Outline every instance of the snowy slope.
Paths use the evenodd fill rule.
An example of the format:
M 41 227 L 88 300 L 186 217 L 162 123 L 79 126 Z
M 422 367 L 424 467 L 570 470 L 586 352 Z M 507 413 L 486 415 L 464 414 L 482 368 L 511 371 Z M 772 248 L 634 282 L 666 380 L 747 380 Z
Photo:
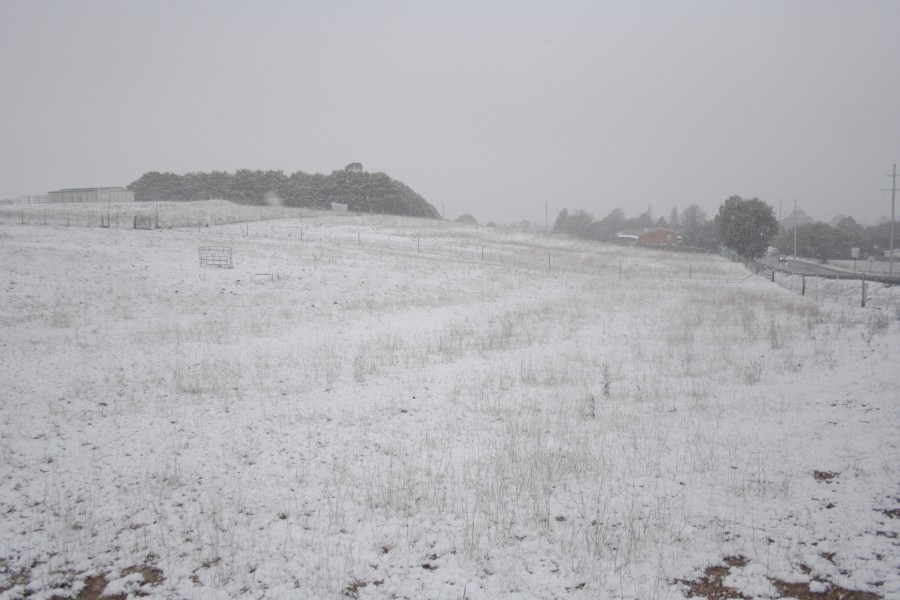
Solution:
M 717 257 L 671 254 L 414 219 L 318 215 L 310 218 L 154 231 L 21 225 L 11 219 L 0 225 L 0 378 L 0 598 L 74 596 L 87 586 L 154 598 L 681 598 L 709 566 L 732 564 L 723 584 L 748 597 L 780 597 L 783 584 L 865 591 L 887 598 L 900 596 L 897 510 L 900 506 L 899 326 L 894 314 L 801 298 Z M 233 247 L 235 269 L 200 268 L 197 249 L 208 244 Z

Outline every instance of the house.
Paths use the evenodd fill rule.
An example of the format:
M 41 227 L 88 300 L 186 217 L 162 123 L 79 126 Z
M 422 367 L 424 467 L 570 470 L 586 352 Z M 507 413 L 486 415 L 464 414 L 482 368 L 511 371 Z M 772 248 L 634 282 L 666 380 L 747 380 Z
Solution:
M 657 228 L 646 231 L 638 237 L 637 243 L 641 245 L 662 246 L 674 246 L 680 244 L 681 240 L 681 236 L 674 230 L 665 228 Z

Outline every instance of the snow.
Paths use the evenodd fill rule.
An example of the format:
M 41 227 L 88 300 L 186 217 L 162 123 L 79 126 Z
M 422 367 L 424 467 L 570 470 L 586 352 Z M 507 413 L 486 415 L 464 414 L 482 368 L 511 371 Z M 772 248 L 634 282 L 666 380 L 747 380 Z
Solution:
M 0 598 L 75 593 L 89 576 L 105 574 L 108 593 L 149 594 L 149 598 L 423 598 L 681 598 L 688 593 L 684 583 L 729 556 L 745 556 L 747 565 L 732 567 L 725 583 L 748 596 L 775 597 L 774 580 L 900 596 L 897 509 L 900 504 L 900 422 L 897 404 L 900 323 L 892 312 L 801 297 L 718 257 L 676 254 L 427 220 L 327 214 L 281 217 L 281 208 L 253 208 L 277 220 L 149 231 L 21 224 L 18 211 L 0 219 L 0 375 Z M 233 247 L 235 269 L 201 268 L 197 249 L 208 244 Z M 237 209 L 219 201 L 202 207 L 210 222 Z M 133 567 L 158 567 L 165 580 L 144 584 Z M 196 205 L 160 204 L 162 214 L 201 214 Z M 86 217 L 95 207 L 48 207 Z

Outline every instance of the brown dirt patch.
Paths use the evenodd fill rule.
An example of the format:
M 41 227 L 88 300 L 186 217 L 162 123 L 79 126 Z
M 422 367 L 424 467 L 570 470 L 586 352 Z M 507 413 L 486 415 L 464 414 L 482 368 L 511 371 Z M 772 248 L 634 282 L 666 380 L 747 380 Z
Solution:
M 82 588 L 75 597 L 76 600 L 125 600 L 129 595 L 125 593 L 115 594 L 104 594 L 109 583 L 108 572 L 86 577 Z M 132 595 L 137 597 L 150 595 L 143 590 L 143 586 L 159 586 L 165 579 L 163 572 L 159 569 L 150 565 L 128 567 L 121 572 L 122 577 L 137 573 L 141 574 L 143 581 L 139 585 L 139 589 L 133 591 Z M 13 573 L 6 572 L 10 585 L 0 586 L 0 594 L 8 591 L 19 585 L 26 586 L 31 582 L 31 574 L 29 570 L 24 570 Z M 80 579 L 79 574 L 74 572 L 61 573 L 65 580 L 58 586 L 64 589 L 71 589 Z M 57 596 L 51 596 L 49 600 L 71 600 L 71 596 Z M 5 572 L 5 566 L 0 560 L 0 573 Z M 25 591 L 25 597 L 31 596 L 33 592 Z
M 730 572 L 732 566 L 744 567 L 748 562 L 743 556 L 731 556 L 724 559 L 728 566 L 712 566 L 705 569 L 703 576 L 693 581 L 681 580 L 677 581 L 688 586 L 687 597 L 702 597 L 711 600 L 724 600 L 730 598 L 738 598 L 749 600 L 747 596 L 741 594 L 735 589 L 724 585 L 723 580 Z
M 724 600 L 731 598 L 750 599 L 733 588 L 725 585 L 723 581 L 733 567 L 745 567 L 750 562 L 743 556 L 730 556 L 724 558 L 725 566 L 712 566 L 705 569 L 703 576 L 693 581 L 683 580 L 675 580 L 688 587 L 687 596 L 707 598 L 709 600 Z M 881 600 L 881 596 L 872 593 L 855 590 L 851 590 L 816 580 L 819 583 L 825 583 L 830 586 L 825 592 L 814 592 L 810 590 L 810 585 L 805 583 L 799 584 L 770 579 L 771 584 L 778 590 L 780 597 L 790 597 L 799 600 Z M 800 571 L 807 575 L 811 573 L 811 569 L 805 565 L 800 565 Z M 824 558 L 831 560 L 835 554 L 825 554 Z
M 840 474 L 836 472 L 820 471 L 816 470 L 813 472 L 813 476 L 816 481 L 825 482 L 829 482 Z
M 772 579 L 772 583 L 783 597 L 791 597 L 800 600 L 881 600 L 880 596 L 866 592 L 854 590 L 850 590 L 836 586 L 832 586 L 826 592 L 812 592 L 807 584 L 788 583 Z

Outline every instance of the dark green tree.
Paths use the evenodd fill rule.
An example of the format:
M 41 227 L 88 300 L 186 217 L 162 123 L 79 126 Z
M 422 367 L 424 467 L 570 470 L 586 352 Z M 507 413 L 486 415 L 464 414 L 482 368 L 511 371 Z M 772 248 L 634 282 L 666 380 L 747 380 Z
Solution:
M 351 211 L 406 215 L 433 218 L 440 218 L 438 211 L 418 194 L 401 182 L 390 178 L 385 173 L 370 173 L 363 171 L 361 163 L 350 163 L 345 169 L 334 171 L 331 175 L 309 174 L 299 171 L 287 176 L 281 171 L 268 171 L 241 169 L 233 173 L 214 171 L 210 173 L 189 173 L 182 175 L 171 173 L 148 172 L 129 186 L 138 201 L 187 201 L 221 199 L 248 204 L 262 204 L 274 195 L 281 199 L 285 206 L 329 208 L 332 202 L 347 203 Z
M 716 229 L 723 244 L 745 258 L 754 258 L 762 256 L 766 251 L 771 241 L 779 231 L 779 225 L 771 207 L 757 198 L 744 199 L 739 196 L 732 196 L 721 205 L 715 220 Z
M 673 207 L 668 220 L 669 227 L 678 231 L 680 227 L 680 222 L 679 215 L 677 207 Z
M 684 245 L 692 247 L 705 247 L 702 243 L 703 233 L 708 221 L 706 214 L 696 203 L 693 203 L 685 208 L 680 217 L 680 226 L 679 231 L 682 236 L 682 241 Z
M 568 219 L 569 215 L 568 209 L 563 208 L 559 213 L 552 229 L 553 233 L 565 233 Z
M 570 214 L 568 210 L 564 208 L 560 212 L 553 227 L 553 233 L 562 233 L 584 238 L 589 236 L 590 228 L 594 220 L 592 215 L 581 209 L 577 209 L 575 212 Z
M 891 225 L 889 219 L 876 225 L 865 228 L 863 236 L 865 243 L 872 253 L 878 256 L 883 256 L 884 252 L 890 249 L 890 239 Z M 900 240 L 896 237 L 898 232 L 900 232 L 900 228 L 895 221 L 895 248 L 900 246 Z
M 852 240 L 850 236 L 838 229 L 821 222 L 817 222 L 798 226 L 796 231 L 797 247 L 797 254 L 802 257 L 817 259 L 823 262 L 832 259 L 844 258 L 849 259 Z M 792 254 L 794 247 L 794 232 L 793 228 L 779 235 L 775 245 L 782 254 Z
M 588 237 L 588 233 L 591 225 L 594 221 L 593 215 L 581 209 L 577 209 L 567 220 L 567 233 L 575 236 L 584 238 Z
M 648 229 L 653 227 L 655 223 L 649 208 L 647 212 L 643 213 L 633 220 L 636 228 L 643 229 Z
M 615 241 L 617 234 L 623 230 L 626 220 L 625 215 L 621 208 L 616 208 L 598 222 L 591 225 L 590 238 L 605 241 Z

